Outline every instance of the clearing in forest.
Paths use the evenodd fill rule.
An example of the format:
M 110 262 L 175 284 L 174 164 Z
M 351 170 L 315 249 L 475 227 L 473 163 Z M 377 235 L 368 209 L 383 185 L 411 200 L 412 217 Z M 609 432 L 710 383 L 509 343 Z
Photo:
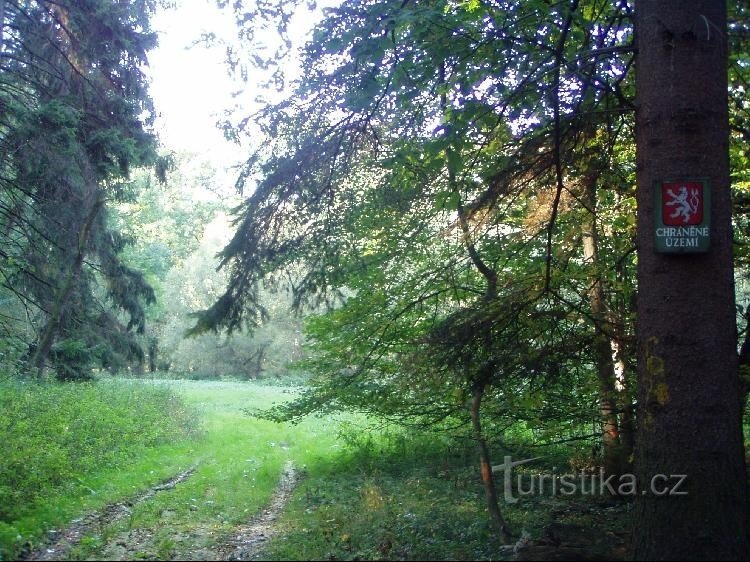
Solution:
M 629 502 L 610 498 L 527 497 L 517 504 L 504 506 L 520 547 L 499 547 L 485 510 L 473 443 L 434 433 L 421 434 L 379 424 L 374 432 L 364 431 L 364 419 L 348 417 L 310 418 L 297 425 L 276 423 L 247 416 L 246 410 L 267 406 L 296 394 L 295 390 L 252 383 L 175 381 L 169 382 L 203 417 L 203 434 L 198 439 L 155 451 L 153 466 L 140 464 L 129 469 L 132 492 L 111 498 L 108 503 L 51 533 L 45 545 L 38 542 L 25 559 L 44 560 L 76 559 L 99 560 L 414 559 L 521 559 L 533 556 L 572 555 L 579 559 L 626 558 Z M 160 463 L 178 469 L 154 478 Z M 93 485 L 91 493 L 106 492 Z
M 186 467 L 152 486 L 137 486 L 149 477 L 135 471 L 131 480 L 141 491 L 119 498 L 102 508 L 86 514 L 50 533 L 46 542 L 35 546 L 24 558 L 31 560 L 90 559 L 236 559 L 256 556 L 273 532 L 275 521 L 284 507 L 306 465 L 330 456 L 341 448 L 335 438 L 337 421 L 319 420 L 294 426 L 250 418 L 244 409 L 264 407 L 287 399 L 295 390 L 251 383 L 225 382 L 173 381 L 168 383 L 202 414 L 204 426 L 202 437 L 181 447 L 164 447 L 164 458 L 154 454 L 155 462 L 167 465 L 182 465 Z

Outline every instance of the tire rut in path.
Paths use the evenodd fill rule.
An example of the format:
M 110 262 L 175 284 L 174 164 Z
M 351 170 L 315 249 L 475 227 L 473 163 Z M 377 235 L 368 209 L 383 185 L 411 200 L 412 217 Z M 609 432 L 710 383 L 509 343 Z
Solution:
M 253 560 L 259 555 L 267 540 L 274 536 L 278 530 L 276 524 L 278 517 L 290 499 L 294 490 L 300 479 L 300 475 L 290 460 L 284 466 L 279 483 L 269 502 L 261 513 L 245 524 L 237 527 L 233 530 L 231 537 L 218 547 L 216 552 L 218 560 Z
M 18 560 L 41 560 L 57 560 L 63 558 L 69 550 L 79 544 L 83 537 L 130 514 L 132 507 L 155 496 L 157 492 L 174 488 L 178 484 L 190 477 L 195 471 L 197 467 L 192 467 L 167 479 L 137 495 L 126 500 L 108 505 L 96 512 L 84 516 L 71 522 L 65 529 L 50 532 L 51 540 L 46 544 L 20 556 Z

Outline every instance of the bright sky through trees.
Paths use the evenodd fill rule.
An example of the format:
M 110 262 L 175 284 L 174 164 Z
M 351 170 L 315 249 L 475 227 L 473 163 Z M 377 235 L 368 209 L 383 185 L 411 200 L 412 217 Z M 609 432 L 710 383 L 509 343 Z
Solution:
M 228 37 L 234 37 L 234 23 L 230 14 L 222 13 L 212 0 L 180 0 L 176 8 L 166 10 L 160 7 L 154 21 L 154 29 L 159 33 L 159 46 L 149 55 L 150 65 L 147 71 L 151 79 L 151 91 L 158 113 L 157 127 L 161 139 L 168 149 L 192 152 L 206 158 L 220 168 L 236 163 L 241 157 L 240 149 L 225 140 L 216 123 L 225 109 L 233 105 L 232 92 L 239 90 L 241 85 L 229 76 L 224 60 L 224 52 L 220 46 L 210 47 L 196 43 L 203 33 L 213 32 Z
M 177 0 L 176 7 L 169 9 L 159 8 L 153 22 L 153 29 L 159 33 L 159 46 L 149 54 L 149 66 L 146 70 L 151 80 L 151 93 L 158 113 L 157 130 L 161 140 L 167 149 L 192 153 L 211 162 L 217 169 L 221 170 L 238 163 L 248 156 L 251 146 L 240 147 L 226 140 L 216 124 L 224 115 L 225 110 L 236 106 L 243 117 L 259 108 L 255 99 L 261 94 L 270 101 L 277 101 L 286 94 L 260 90 L 268 77 L 256 69 L 251 73 L 246 83 L 229 75 L 223 41 L 231 42 L 236 38 L 237 28 L 231 11 L 218 9 L 215 0 Z M 290 24 L 290 39 L 299 46 L 314 23 L 320 19 L 323 7 L 337 5 L 339 0 L 327 0 L 318 3 L 318 7 L 313 13 L 301 6 L 297 15 Z M 285 63 L 284 71 L 288 78 L 287 85 L 300 74 L 295 57 Z M 205 34 L 214 34 L 218 40 L 216 45 L 208 46 L 199 40 Z M 267 39 L 260 39 L 270 46 L 279 41 L 276 30 L 269 30 Z

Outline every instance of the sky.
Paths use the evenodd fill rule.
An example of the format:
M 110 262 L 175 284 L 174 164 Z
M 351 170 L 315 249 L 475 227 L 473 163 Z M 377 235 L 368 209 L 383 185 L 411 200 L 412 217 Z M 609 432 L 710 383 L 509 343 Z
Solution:
M 151 81 L 150 89 L 157 111 L 156 127 L 162 142 L 169 149 L 194 153 L 222 168 L 237 162 L 242 158 L 242 150 L 225 140 L 223 134 L 215 125 L 225 109 L 234 103 L 231 93 L 243 87 L 229 77 L 224 60 L 224 52 L 220 47 L 208 48 L 200 44 L 190 47 L 205 32 L 212 32 L 232 37 L 235 33 L 232 17 L 221 12 L 212 0 L 179 0 L 176 8 L 167 10 L 160 7 L 151 25 L 159 35 L 159 46 L 149 54 L 149 66 L 147 72 Z
M 152 27 L 159 35 L 159 46 L 149 54 L 149 66 L 146 71 L 151 81 L 150 89 L 157 111 L 156 128 L 162 142 L 168 149 L 193 153 L 199 158 L 207 160 L 221 170 L 240 162 L 250 153 L 250 145 L 240 147 L 224 139 L 223 133 L 215 126 L 225 109 L 239 103 L 243 115 L 249 115 L 256 107 L 254 100 L 261 91 L 258 82 L 262 81 L 262 77 L 244 83 L 230 78 L 225 61 L 225 50 L 220 46 L 209 48 L 202 44 L 193 45 L 203 34 L 212 32 L 221 37 L 229 39 L 236 37 L 235 23 L 232 15 L 217 8 L 215 0 L 176 0 L 176 8 L 170 9 L 159 8 L 152 22 Z M 314 13 L 304 10 L 292 22 L 290 37 L 295 44 L 302 43 L 305 34 L 320 16 L 320 8 Z M 294 60 L 284 70 L 292 74 L 298 71 Z M 319 1 L 320 6 L 335 4 L 336 0 Z M 245 89 L 243 94 L 234 99 L 232 93 Z

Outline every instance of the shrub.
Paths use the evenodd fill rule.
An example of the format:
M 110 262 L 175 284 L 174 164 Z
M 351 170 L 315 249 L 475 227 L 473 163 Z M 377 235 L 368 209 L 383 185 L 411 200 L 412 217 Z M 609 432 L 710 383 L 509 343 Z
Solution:
M 74 483 L 104 467 L 128 462 L 148 447 L 188 437 L 196 429 L 195 417 L 172 392 L 164 387 L 132 381 L 108 380 L 71 385 L 55 383 L 42 384 L 13 381 L 0 381 L 0 442 L 2 446 L 0 457 L 0 522 L 13 521 L 29 509 L 37 499 L 66 484 Z

